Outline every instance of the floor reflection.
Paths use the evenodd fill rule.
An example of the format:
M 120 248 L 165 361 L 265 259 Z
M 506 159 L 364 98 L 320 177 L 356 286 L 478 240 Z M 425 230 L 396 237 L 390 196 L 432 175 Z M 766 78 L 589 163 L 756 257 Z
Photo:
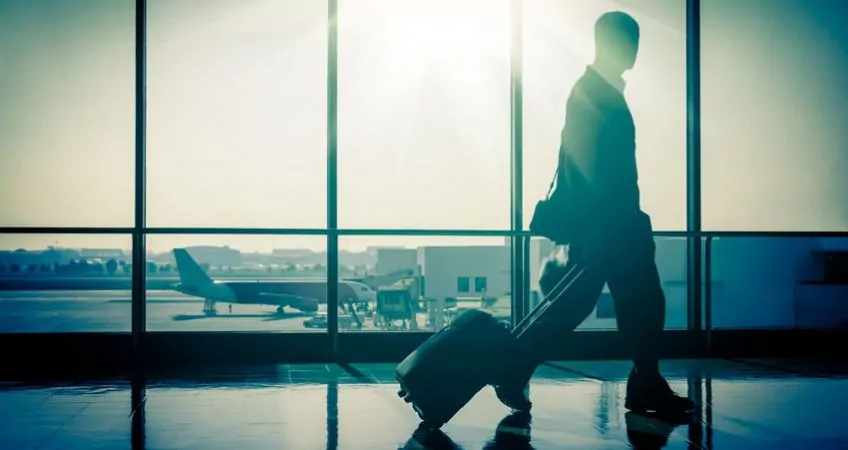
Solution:
M 662 449 L 668 444 L 670 436 L 678 425 L 672 422 L 656 416 L 646 415 L 627 412 L 625 415 L 627 435 L 628 442 L 636 449 L 645 450 Z M 696 444 L 695 448 L 701 448 Z
M 421 449 L 434 450 L 459 450 L 463 448 L 456 443 L 446 434 L 440 430 L 431 430 L 419 427 L 415 429 L 409 439 L 400 448 L 404 450 L 417 450 Z
M 535 447 L 531 444 L 532 438 L 532 415 L 529 413 L 519 413 L 510 414 L 504 417 L 498 424 L 494 436 L 483 448 L 486 450 L 504 450 L 508 449 L 527 450 L 531 450 Z
M 36 386 L 21 383 L 0 385 L 0 449 L 117 448 L 146 449 L 242 448 L 307 449 L 324 447 L 328 450 L 388 448 L 417 449 L 587 449 L 634 448 L 639 449 L 848 448 L 848 432 L 843 428 L 842 407 L 848 400 L 848 383 L 842 374 L 820 371 L 810 375 L 742 361 L 669 361 L 664 368 L 675 391 L 688 394 L 699 406 L 695 413 L 681 418 L 629 413 L 623 409 L 628 362 L 563 362 L 540 369 L 532 381 L 533 414 L 511 414 L 500 405 L 490 388 L 483 391 L 440 431 L 420 429 L 417 415 L 395 395 L 396 386 L 392 379 L 392 365 L 379 364 L 327 365 L 286 365 L 247 370 L 205 371 L 112 382 L 60 383 Z
M 339 446 L 339 410 L 338 406 L 339 392 L 339 385 L 337 381 L 332 379 L 327 383 L 326 400 L 326 450 L 337 450 Z
M 133 376 L 131 383 L 131 448 L 134 450 L 141 450 L 146 448 L 145 441 L 145 421 L 146 383 L 144 377 L 138 376 Z

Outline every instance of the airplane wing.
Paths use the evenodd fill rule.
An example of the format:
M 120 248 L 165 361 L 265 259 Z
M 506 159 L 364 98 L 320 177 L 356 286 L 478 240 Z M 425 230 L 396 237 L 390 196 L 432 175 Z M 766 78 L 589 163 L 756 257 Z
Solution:
M 270 293 L 262 292 L 258 294 L 261 297 L 267 297 L 272 298 L 278 300 L 286 300 L 296 302 L 304 302 L 302 301 L 311 302 L 318 302 L 318 299 L 310 297 L 300 296 L 289 294 Z
M 260 292 L 258 295 L 260 299 L 267 299 L 269 304 L 275 304 L 281 306 L 286 305 L 305 312 L 317 311 L 321 302 L 316 298 L 287 294 L 264 292 Z
M 268 293 L 259 293 L 259 296 L 286 302 L 290 305 L 296 308 L 302 308 L 304 303 L 309 304 L 319 304 L 318 299 L 288 294 Z M 361 330 L 362 324 L 360 319 L 356 313 L 355 308 L 349 303 L 345 305 L 341 305 L 356 323 L 357 327 Z

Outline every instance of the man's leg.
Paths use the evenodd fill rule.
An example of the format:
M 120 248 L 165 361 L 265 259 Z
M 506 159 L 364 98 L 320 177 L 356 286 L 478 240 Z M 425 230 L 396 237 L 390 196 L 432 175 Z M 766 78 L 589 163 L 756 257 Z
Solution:
M 550 318 L 552 323 L 531 328 L 516 345 L 506 373 L 502 375 L 501 381 L 495 385 L 496 394 L 503 404 L 517 411 L 529 411 L 532 405 L 529 399 L 529 382 L 538 365 L 544 361 L 552 344 L 568 337 L 572 331 L 584 321 L 595 307 L 605 282 L 602 271 L 597 268 L 588 267 L 581 277 L 566 291 L 554 288 L 562 277 L 576 266 L 585 265 L 581 250 L 569 249 L 568 261 L 565 267 L 548 266 L 544 269 L 540 282 L 544 297 L 562 292 L 563 297 L 557 300 L 561 305 L 557 317 Z
M 616 245 L 609 249 L 616 254 L 607 258 L 606 273 L 610 290 L 614 300 L 618 327 L 634 361 L 634 367 L 629 377 L 625 407 L 635 411 L 680 412 L 690 410 L 695 406 L 688 398 L 678 396 L 672 391 L 659 371 L 660 348 L 665 318 L 665 298 L 655 260 L 655 246 L 649 220 L 645 215 L 645 221 L 624 232 L 616 235 L 613 241 Z

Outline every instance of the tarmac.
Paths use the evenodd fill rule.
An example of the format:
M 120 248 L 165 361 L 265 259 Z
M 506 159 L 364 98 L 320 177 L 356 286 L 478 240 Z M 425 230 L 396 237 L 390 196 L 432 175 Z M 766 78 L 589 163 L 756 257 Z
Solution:
M 0 332 L 131 332 L 131 294 L 129 290 L 15 290 L 0 292 Z M 247 331 L 270 332 L 327 332 L 324 328 L 306 328 L 303 323 L 309 317 L 294 310 L 288 310 L 282 315 L 276 314 L 276 306 L 233 304 L 231 314 L 227 303 L 216 304 L 217 314 L 209 315 L 202 313 L 204 300 L 167 290 L 148 290 L 147 295 L 147 331 Z

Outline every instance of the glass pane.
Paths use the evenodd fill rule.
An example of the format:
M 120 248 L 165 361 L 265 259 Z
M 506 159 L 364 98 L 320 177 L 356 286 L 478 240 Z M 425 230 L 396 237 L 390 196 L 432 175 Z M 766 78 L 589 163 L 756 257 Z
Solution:
M 148 152 L 148 225 L 156 226 L 324 227 L 326 223 L 326 115 L 327 3 L 320 1 L 282 0 L 219 0 L 198 2 L 186 0 L 152 0 L 148 2 L 147 146 Z
M 134 2 L 130 0 L 49 0 L 45 1 L 12 0 L 0 2 L 0 153 L 0 226 L 129 226 L 133 223 L 134 99 Z
M 327 275 L 326 270 L 326 236 L 162 235 L 149 235 L 147 242 L 148 257 L 147 304 L 147 329 L 151 331 L 244 331 L 297 332 L 326 330 Z
M 640 35 L 639 50 L 635 66 L 624 74 L 625 84 L 624 95 L 635 125 L 636 162 L 642 209 L 650 215 L 656 230 L 684 230 L 686 226 L 686 0 L 589 0 L 577 1 L 535 0 L 523 2 L 523 102 L 524 208 L 525 226 L 529 226 L 536 203 L 546 194 L 557 164 L 557 155 L 565 120 L 579 121 L 585 116 L 575 109 L 574 117 L 566 118 L 566 103 L 573 90 L 595 60 L 595 23 L 605 12 L 624 11 L 637 21 Z M 589 133 L 592 128 L 582 127 L 581 132 Z M 585 79 L 579 86 L 587 86 Z
M 686 254 L 686 238 L 655 237 L 656 253 L 655 260 L 665 298 L 665 329 L 685 329 L 687 325 L 688 304 L 687 297 Z M 595 308 L 576 330 L 613 330 L 617 328 L 617 321 L 614 300 L 608 286 L 604 286 Z M 530 308 L 535 307 L 542 298 L 539 281 L 544 264 L 555 248 L 551 242 L 545 239 L 532 239 L 530 249 Z
M 712 328 L 842 328 L 848 326 L 848 305 L 845 301 L 848 296 L 848 239 L 824 238 L 722 238 L 712 241 Z
M 355 301 L 347 302 L 347 307 L 340 315 L 340 331 L 431 331 L 440 329 L 465 310 L 482 308 L 505 320 L 511 318 L 510 247 L 506 238 L 398 236 L 387 237 L 359 236 L 342 236 L 340 240 L 340 274 L 354 290 L 362 291 Z M 471 281 L 477 277 L 485 277 L 487 290 L 473 293 Z
M 131 332 L 131 281 L 129 268 L 132 261 L 132 240 L 125 235 L 33 235 L 0 234 L 0 333 L 42 332 Z
M 848 120 L 848 92 L 845 81 L 848 76 L 848 32 L 844 18 L 848 10 L 848 4 L 838 0 L 811 0 L 799 1 L 777 0 L 711 0 L 702 2 L 702 134 L 703 228 L 717 230 L 845 230 L 848 225 L 848 151 L 848 136 L 844 125 Z
M 510 198 L 510 0 L 361 0 L 339 3 L 339 102 L 338 125 L 339 223 L 342 228 L 448 228 L 509 229 Z

